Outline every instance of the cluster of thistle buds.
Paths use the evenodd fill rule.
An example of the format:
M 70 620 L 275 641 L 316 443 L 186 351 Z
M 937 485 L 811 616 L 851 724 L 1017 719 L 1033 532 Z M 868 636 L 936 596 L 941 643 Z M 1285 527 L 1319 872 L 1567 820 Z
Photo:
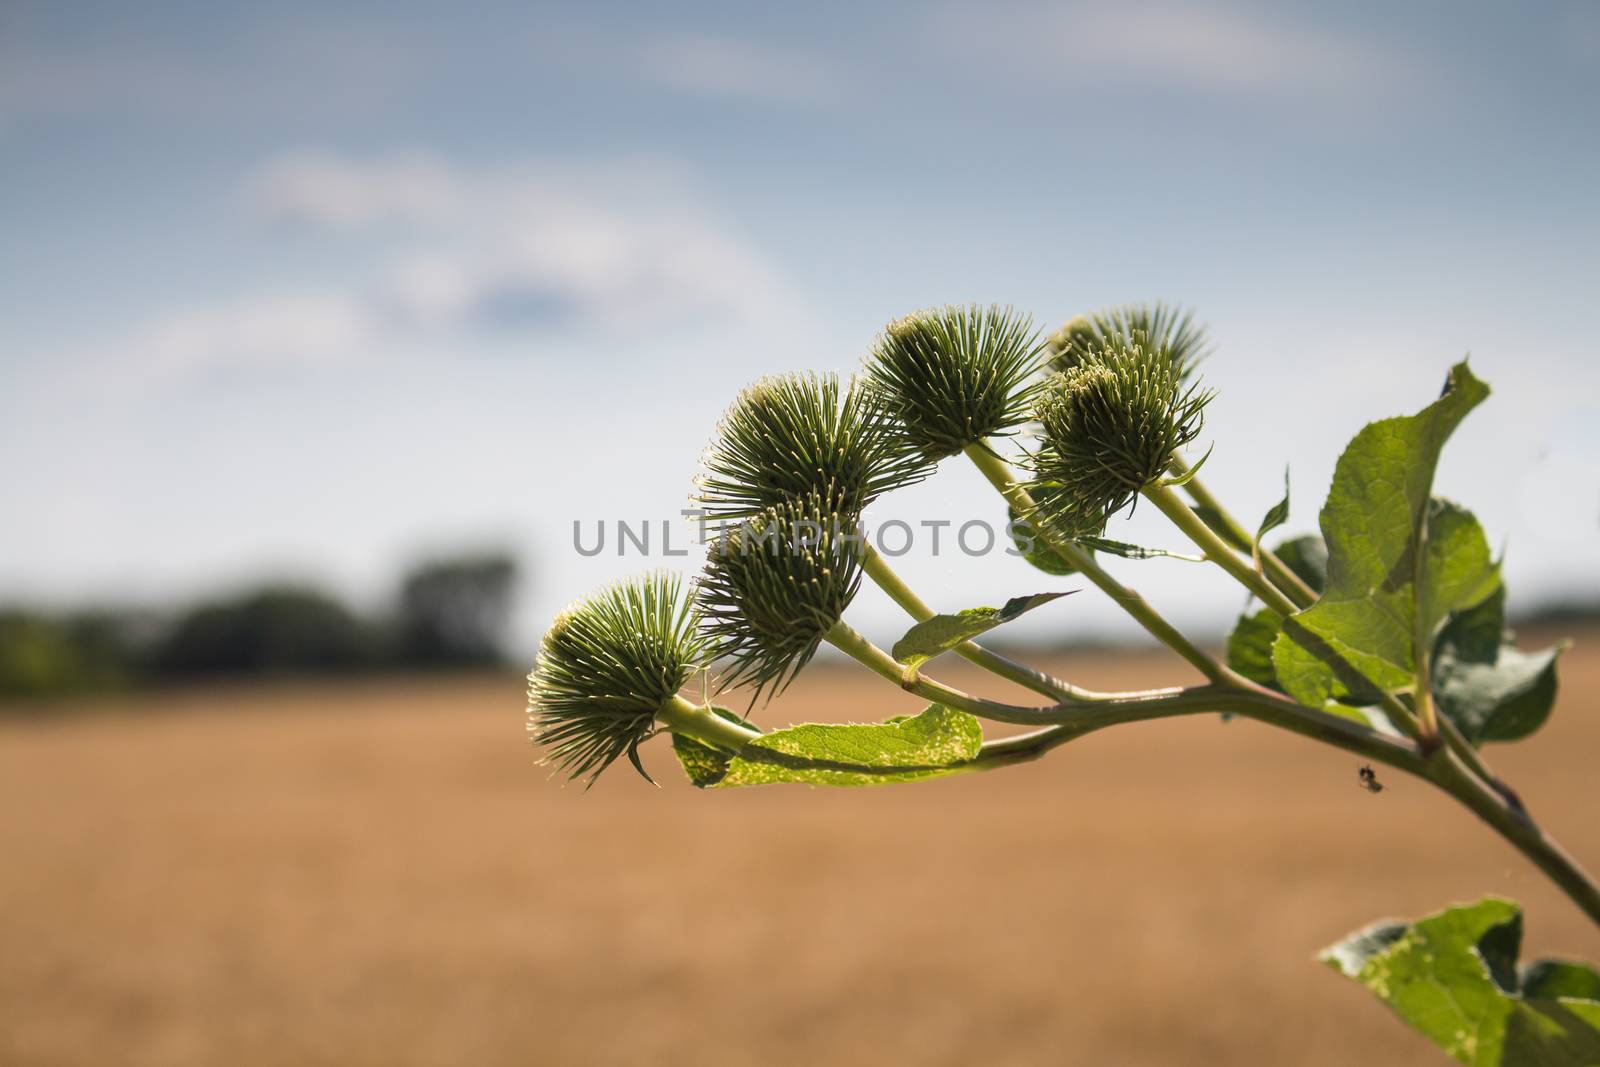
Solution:
M 1076 318 L 1045 338 L 1027 317 L 1001 307 L 951 306 L 926 310 L 890 322 L 853 378 L 806 373 L 764 378 L 738 394 L 703 457 L 693 501 L 722 530 L 709 544 L 703 571 L 686 592 L 677 580 L 658 574 L 623 582 L 568 607 L 549 627 L 529 682 L 530 730 L 549 761 L 575 778 L 592 779 L 623 754 L 639 767 L 638 746 L 663 728 L 733 752 L 759 734 L 748 722 L 731 722 L 679 694 L 692 678 L 712 679 L 713 689 L 748 688 L 751 705 L 784 689 L 827 641 L 905 687 L 994 720 L 1048 723 L 1049 715 L 958 694 L 893 659 L 848 626 L 843 617 L 865 575 L 881 586 L 916 620 L 934 616 L 860 534 L 862 511 L 884 494 L 930 477 L 939 463 L 965 453 L 1047 545 L 1032 559 L 1052 574 L 1079 572 L 1111 593 L 1156 635 L 1220 682 L 1226 669 L 1183 639 L 1106 574 L 1093 557 L 1109 518 L 1145 493 L 1183 482 L 1180 451 L 1198 436 L 1210 394 L 1194 380 L 1207 341 L 1190 314 L 1164 305 L 1136 305 Z M 1094 695 L 964 640 L 953 651 L 1070 709 Z M 1015 470 L 996 449 L 1008 438 L 1021 448 Z
M 1466 508 L 1432 494 L 1440 450 L 1458 423 L 1490 393 L 1464 361 L 1451 368 L 1443 391 L 1423 411 L 1366 425 L 1340 456 L 1315 534 L 1264 547 L 1261 539 L 1289 517 L 1289 486 L 1251 534 L 1207 490 L 1184 452 L 1198 439 L 1212 394 L 1196 378 L 1208 342 L 1188 312 L 1156 304 L 1076 317 L 1044 338 L 1027 318 L 997 307 L 941 307 L 894 320 L 878 337 L 857 376 L 799 374 L 759 380 L 736 398 L 704 456 L 693 500 L 718 529 L 691 589 L 662 573 L 615 585 L 568 608 L 550 625 L 529 683 L 530 728 L 548 763 L 589 782 L 624 755 L 643 773 L 639 745 L 665 731 L 691 783 L 708 788 L 792 782 L 840 786 L 875 785 L 1012 766 L 1102 727 L 1170 716 L 1219 713 L 1251 718 L 1357 755 L 1359 785 L 1370 796 L 1384 790 L 1373 764 L 1384 764 L 1444 790 L 1498 832 L 1600 924 L 1600 886 L 1535 823 L 1517 793 L 1495 775 L 1478 748 L 1528 736 L 1547 719 L 1555 698 L 1558 647 L 1533 654 L 1517 648 L 1505 628 L 1502 571 L 1482 527 Z M 1030 533 L 1032 565 L 1094 586 L 1205 679 L 1197 685 L 1127 692 L 1095 692 L 1014 661 L 976 642 L 992 629 L 1065 594 L 1012 595 L 1002 605 L 937 615 L 861 533 L 863 509 L 959 456 L 974 464 Z M 1198 645 L 1102 566 L 1102 556 L 1177 555 L 1107 539 L 1107 521 L 1145 499 L 1200 551 L 1182 558 L 1218 567 L 1251 594 L 1220 658 Z M 826 643 L 928 706 L 921 714 L 874 724 L 810 724 L 762 733 L 748 712 L 789 685 Z M 881 587 L 915 623 L 886 651 L 852 627 L 844 615 L 866 579 Z M 971 694 L 929 676 L 927 664 L 948 652 L 1049 701 L 1029 707 Z M 1394 971 L 1360 961 L 1415 946 L 1426 921 L 1402 937 L 1363 931 L 1332 957 L 1388 1000 Z M 1600 974 L 1559 963 L 1585 991 L 1539 1025 L 1567 1042 L 1574 1010 L 1600 1009 Z M 1427 998 L 1403 994 L 1395 1004 L 1423 1029 L 1454 1015 L 1428 998 L 1453 996 L 1426 967 Z M 1506 997 L 1499 978 L 1463 961 L 1455 982 L 1467 998 Z M 750 694 L 745 716 L 684 695 L 694 680 L 703 695 L 737 688 Z M 1520 1007 L 1541 964 L 1510 974 L 1510 1000 Z M 1460 960 L 1480 962 L 1489 933 L 1460 943 Z M 1032 727 L 989 738 L 985 721 Z M 1526 1052 L 1526 1062 L 1576 1062 L 1561 1054 Z

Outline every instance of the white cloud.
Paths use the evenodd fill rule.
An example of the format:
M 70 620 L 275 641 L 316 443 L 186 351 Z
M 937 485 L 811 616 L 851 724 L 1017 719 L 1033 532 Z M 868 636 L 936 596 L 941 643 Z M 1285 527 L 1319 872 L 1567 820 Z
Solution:
M 667 34 L 651 37 L 640 46 L 638 71 L 647 79 L 672 88 L 711 95 L 790 104 L 822 103 L 837 99 L 841 73 L 820 57 L 801 50 L 735 37 L 694 34 Z
M 253 298 L 175 313 L 154 323 L 130 345 L 135 361 L 158 373 L 180 373 L 220 366 L 253 366 L 315 365 L 352 359 L 376 338 L 376 322 L 361 302 L 337 295 L 279 295 Z
M 588 168 L 536 165 L 476 170 L 417 154 L 367 161 L 301 153 L 270 162 L 244 183 L 247 202 L 266 220 L 325 231 L 347 242 L 358 264 L 347 280 L 308 293 L 300 284 L 169 311 L 89 359 L 138 374 L 177 375 L 231 368 L 312 368 L 352 362 L 441 341 L 455 348 L 480 336 L 544 329 L 585 330 L 624 342 L 640 332 L 729 327 L 782 320 L 793 314 L 793 299 L 767 259 L 698 204 L 682 168 L 647 159 Z
M 465 193 L 455 175 L 438 161 L 424 156 L 399 157 L 378 167 L 364 166 L 340 158 L 300 153 L 269 163 L 250 184 L 249 197 L 267 216 L 322 226 L 351 227 L 391 221 L 422 222 L 446 222 L 461 209 Z
M 1363 98 L 1418 83 L 1421 75 L 1414 61 L 1397 55 L 1380 43 L 1351 36 L 1329 27 L 1292 22 L 1275 11 L 1155 2 L 1085 7 L 1015 3 L 949 10 L 937 24 L 936 34 L 946 46 L 970 53 L 975 47 L 1004 60 L 1005 68 L 1020 75 L 1059 81 L 1231 92 L 1278 90 L 1331 98 Z

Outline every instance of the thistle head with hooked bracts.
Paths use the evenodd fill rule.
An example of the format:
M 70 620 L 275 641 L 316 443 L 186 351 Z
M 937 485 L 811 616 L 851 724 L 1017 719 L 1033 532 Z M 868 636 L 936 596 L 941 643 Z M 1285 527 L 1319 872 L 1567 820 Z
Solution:
M 704 456 L 695 499 L 713 520 L 745 519 L 770 507 L 816 494 L 827 509 L 856 515 L 882 494 L 923 479 L 932 469 L 918 454 L 908 448 L 883 410 L 869 402 L 865 386 L 853 378 L 842 390 L 837 375 L 795 374 L 763 378 L 742 391 L 723 418 L 716 437 Z
M 1068 538 L 1099 536 L 1110 516 L 1130 504 L 1138 493 L 1165 476 L 1176 452 L 1200 434 L 1204 408 L 1214 394 L 1195 383 L 1186 383 L 1181 364 L 1164 349 L 1155 349 L 1125 335 L 1111 334 L 1096 352 L 1046 379 L 1035 412 L 1040 428 L 1040 445 L 1029 461 L 1037 484 L 1038 519 Z
M 544 636 L 535 667 L 528 680 L 529 728 L 535 743 L 546 748 L 546 760 L 575 779 L 583 777 L 591 784 L 600 773 L 624 754 L 643 775 L 636 747 L 654 732 L 656 715 L 704 662 L 704 641 L 698 630 L 698 619 L 676 576 L 654 574 L 608 587 L 560 612 Z
M 1101 355 L 1119 338 L 1127 342 L 1136 342 L 1153 352 L 1164 351 L 1177 368 L 1179 379 L 1187 383 L 1209 351 L 1209 339 L 1203 326 L 1197 323 L 1191 310 L 1157 302 L 1152 304 L 1134 303 L 1074 317 L 1047 338 L 1050 370 L 1063 372 Z
M 929 462 L 937 462 L 987 438 L 1007 434 L 1028 420 L 1043 349 L 1031 319 L 1006 309 L 973 305 L 928 309 L 894 321 L 882 332 L 866 362 L 866 377 L 874 399 L 898 425 L 906 443 Z
M 722 686 L 753 685 L 756 699 L 766 690 L 781 691 L 812 658 L 827 632 L 837 623 L 859 588 L 864 541 L 856 514 L 831 509 L 819 495 L 812 493 L 798 500 L 777 504 L 730 528 L 712 543 L 694 595 L 702 618 L 701 630 L 712 656 L 730 661 Z

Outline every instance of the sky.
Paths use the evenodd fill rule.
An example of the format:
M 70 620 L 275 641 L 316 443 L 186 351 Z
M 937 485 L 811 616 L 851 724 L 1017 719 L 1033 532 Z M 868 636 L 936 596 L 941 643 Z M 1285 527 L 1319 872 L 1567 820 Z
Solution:
M 323 582 L 368 607 L 382 605 L 400 568 L 435 551 L 506 546 L 526 565 L 517 639 L 528 654 L 553 611 L 610 579 L 663 565 L 692 574 L 696 558 L 662 556 L 579 555 L 572 524 L 675 520 L 719 415 L 742 387 L 763 375 L 801 369 L 851 373 L 887 321 L 926 305 L 1012 304 L 1048 330 L 1079 311 L 1151 298 L 1191 305 L 1212 330 L 1205 480 L 1251 522 L 1293 484 L 1292 529 L 1312 529 L 1339 449 L 1368 420 L 1420 409 L 1463 355 L 1495 390 L 1449 447 L 1435 488 L 1473 508 L 1506 558 L 1512 605 L 1600 595 L 1600 357 L 1593 327 L 1600 288 L 1600 5 L 1572 4 L 674 4 L 40 4 L 0 2 L 0 598 L 64 606 L 108 599 L 160 604 L 270 577 Z M 933 554 L 924 535 L 896 566 L 941 611 L 1072 585 L 1004 555 Z M 1183 625 L 1219 633 L 1242 603 L 1212 567 L 1159 558 L 1114 567 Z M 1005 521 L 997 499 L 973 471 L 949 460 L 934 479 L 874 504 L 867 521 Z M 1018 622 L 1020 636 L 1128 637 L 1134 628 L 1091 590 Z M 849 617 L 888 643 L 905 623 L 884 596 L 866 589 Z M 1143 544 L 1183 547 L 1147 508 L 1110 533 Z

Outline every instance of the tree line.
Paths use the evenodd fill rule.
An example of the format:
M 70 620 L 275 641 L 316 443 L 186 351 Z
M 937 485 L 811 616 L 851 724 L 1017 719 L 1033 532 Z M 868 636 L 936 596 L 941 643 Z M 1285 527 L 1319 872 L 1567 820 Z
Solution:
M 489 667 L 504 664 L 517 572 L 516 561 L 507 554 L 489 553 L 430 560 L 404 573 L 387 611 L 363 615 L 332 593 L 306 584 L 276 583 L 241 589 L 167 611 L 102 607 L 60 612 L 0 604 L 0 699 L 39 698 L 206 678 L 311 675 L 387 670 Z

